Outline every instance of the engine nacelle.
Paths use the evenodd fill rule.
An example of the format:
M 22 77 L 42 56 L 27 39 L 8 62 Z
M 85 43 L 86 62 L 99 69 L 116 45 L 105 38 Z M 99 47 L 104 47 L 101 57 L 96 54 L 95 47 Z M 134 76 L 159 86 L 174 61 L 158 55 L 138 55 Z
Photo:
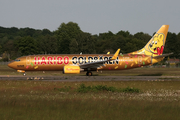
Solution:
M 71 65 L 73 66 L 68 65 L 66 66 L 64 66 L 64 68 L 63 73 L 66 74 L 79 74 L 80 72 L 80 67 L 79 66 L 75 66 Z
M 26 72 L 23 70 L 17 70 L 17 72 L 24 73 Z

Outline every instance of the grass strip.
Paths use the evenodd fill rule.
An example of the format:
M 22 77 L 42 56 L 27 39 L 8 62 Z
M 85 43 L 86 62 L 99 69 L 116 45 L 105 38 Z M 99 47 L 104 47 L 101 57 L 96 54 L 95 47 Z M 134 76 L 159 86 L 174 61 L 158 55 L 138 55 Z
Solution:
M 84 84 L 80 84 L 80 86 L 75 89 L 71 88 L 73 87 L 67 86 L 66 86 L 62 88 L 54 88 L 54 90 L 57 90 L 63 92 L 76 91 L 80 93 L 95 92 L 118 92 L 133 93 L 139 93 L 140 91 L 140 89 L 136 88 L 132 87 L 134 88 L 130 88 L 129 86 L 125 88 L 117 88 L 112 86 L 108 87 L 107 85 L 99 85 L 87 86 Z

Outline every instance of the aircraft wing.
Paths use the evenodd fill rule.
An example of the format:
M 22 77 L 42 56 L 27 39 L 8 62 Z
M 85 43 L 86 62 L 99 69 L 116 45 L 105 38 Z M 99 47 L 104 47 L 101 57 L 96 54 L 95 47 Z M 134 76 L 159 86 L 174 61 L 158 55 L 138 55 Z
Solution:
M 79 66 L 81 69 L 90 68 L 97 68 L 101 66 L 104 66 L 105 62 L 112 61 L 112 60 L 116 60 L 117 57 L 120 51 L 120 49 L 118 49 L 111 59 L 107 60 L 97 61 L 98 62 L 87 63 L 79 65 Z
M 83 64 L 78 66 L 82 69 L 89 68 L 97 68 L 104 65 L 105 61 L 106 62 L 111 60 L 104 60 L 102 61 L 101 61 L 89 63 Z

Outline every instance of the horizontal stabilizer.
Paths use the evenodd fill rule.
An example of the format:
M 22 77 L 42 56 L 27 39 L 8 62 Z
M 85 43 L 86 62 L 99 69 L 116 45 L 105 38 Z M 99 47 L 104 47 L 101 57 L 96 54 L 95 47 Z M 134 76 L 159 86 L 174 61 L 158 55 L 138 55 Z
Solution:
M 157 56 L 152 57 L 154 58 L 162 58 L 173 54 L 174 53 L 170 53 L 161 55 Z

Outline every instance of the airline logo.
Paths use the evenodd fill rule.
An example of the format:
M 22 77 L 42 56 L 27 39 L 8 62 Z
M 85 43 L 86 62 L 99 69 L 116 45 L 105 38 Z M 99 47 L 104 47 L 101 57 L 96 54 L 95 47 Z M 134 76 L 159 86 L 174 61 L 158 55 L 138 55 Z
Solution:
M 69 64 L 69 57 L 65 56 L 67 57 L 62 57 L 58 56 L 60 57 L 46 57 L 48 58 L 42 57 L 43 58 L 38 57 L 34 57 L 34 64 L 37 65 L 41 65 L 45 64 L 46 65 L 47 64 L 48 65 L 52 64 L 50 65 L 57 64 L 59 65 L 64 64 Z
M 75 64 L 82 64 L 95 62 L 100 61 L 108 60 L 112 58 L 110 55 L 110 57 L 104 56 L 98 56 L 100 57 L 96 56 L 92 57 L 92 56 L 83 57 L 83 56 L 78 57 L 74 56 L 76 57 L 72 57 L 72 63 Z M 117 56 L 117 59 L 113 61 L 105 62 L 105 64 L 116 64 L 114 63 L 118 64 L 119 63 L 119 59 Z
M 73 68 L 66 68 L 67 71 L 79 71 L 79 69 Z
M 95 62 L 99 61 L 108 60 L 112 58 L 110 55 L 110 57 L 108 56 L 89 56 L 85 57 L 81 56 L 76 57 L 78 56 L 71 57 L 73 58 L 71 60 L 70 57 L 66 56 L 65 57 L 59 56 L 54 57 L 50 56 L 46 57 L 42 56 L 44 57 L 40 57 L 36 56 L 38 57 L 34 57 L 34 65 L 59 65 L 63 64 L 67 65 L 68 64 L 71 62 L 76 65 L 77 64 L 82 64 Z M 119 64 L 119 60 L 118 56 L 115 60 L 106 62 L 105 64 Z

